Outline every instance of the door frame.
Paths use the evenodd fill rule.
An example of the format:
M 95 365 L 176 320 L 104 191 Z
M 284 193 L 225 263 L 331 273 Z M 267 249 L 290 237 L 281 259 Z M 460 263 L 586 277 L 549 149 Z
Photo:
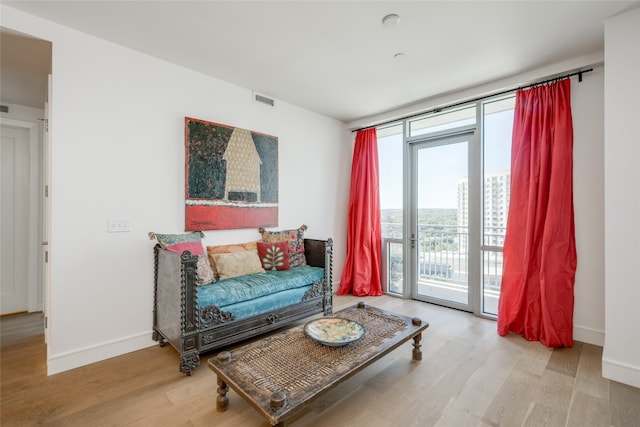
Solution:
M 43 290 L 44 333 L 47 350 L 46 361 L 50 358 L 50 347 L 51 338 L 50 334 L 51 314 L 51 261 L 50 257 L 51 237 L 51 199 L 50 194 L 51 172 L 51 134 L 50 130 L 52 111 L 52 74 L 47 74 L 47 99 L 44 107 L 45 113 L 42 143 L 40 168 L 42 183 L 41 188 L 42 192 L 40 198 L 41 203 L 40 207 L 41 217 L 40 216 L 42 230 L 40 235 L 41 239 L 40 261 L 42 278 L 41 283 Z
M 29 218 L 28 222 L 29 226 L 28 248 L 27 289 L 27 308 L 29 312 L 43 311 L 43 298 L 38 297 L 44 294 L 43 278 L 41 273 L 39 250 L 41 238 L 39 226 L 39 219 L 42 214 L 40 199 L 39 185 L 40 181 L 40 164 L 39 160 L 40 156 L 39 143 L 39 127 L 37 123 L 0 117 L 0 126 L 5 127 L 23 129 L 27 130 L 29 135 L 29 164 L 30 170 L 29 177 L 30 181 L 29 186 Z
M 473 124 L 445 130 L 426 135 L 419 135 L 413 138 L 407 139 L 408 171 L 406 176 L 408 192 L 406 198 L 407 218 L 404 243 L 405 247 L 406 263 L 405 277 L 409 278 L 410 285 L 408 290 L 410 298 L 475 313 L 477 313 L 480 290 L 479 276 L 480 266 L 480 260 L 475 249 L 479 247 L 480 241 L 480 218 L 481 214 L 479 206 L 480 190 L 477 183 L 480 182 L 480 142 L 477 125 Z M 459 304 L 448 300 L 445 305 L 443 300 L 439 300 L 418 295 L 417 274 L 418 265 L 417 248 L 413 247 L 412 236 L 417 235 L 417 152 L 420 146 L 430 146 L 434 147 L 454 143 L 462 142 L 463 139 L 468 141 L 467 153 L 468 193 L 468 240 L 467 279 L 468 295 L 467 304 Z

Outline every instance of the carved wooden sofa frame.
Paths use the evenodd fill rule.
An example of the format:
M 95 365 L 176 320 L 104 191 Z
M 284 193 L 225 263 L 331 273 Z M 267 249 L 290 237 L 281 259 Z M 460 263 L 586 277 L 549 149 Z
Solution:
M 332 282 L 333 244 L 332 239 L 322 240 L 304 239 L 306 263 L 311 266 L 324 268 L 324 278 L 314 283 L 312 287 L 298 303 L 247 318 L 236 320 L 233 313 L 222 311 L 218 306 L 197 307 L 196 270 L 197 258 L 187 251 L 181 254 L 174 253 L 164 250 L 158 244 L 154 248 L 154 287 L 153 338 L 163 346 L 168 343 L 176 349 L 180 356 L 180 371 L 189 375 L 200 364 L 200 354 L 228 346 L 258 335 L 263 334 L 309 316 L 321 313 L 332 314 Z

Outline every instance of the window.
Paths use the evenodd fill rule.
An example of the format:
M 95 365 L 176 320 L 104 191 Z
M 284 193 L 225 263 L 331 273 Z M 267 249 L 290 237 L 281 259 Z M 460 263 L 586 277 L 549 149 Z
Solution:
M 515 99 L 514 95 L 506 98 L 488 101 L 482 104 L 483 132 L 482 144 L 483 152 L 483 177 L 485 184 L 485 191 L 482 198 L 485 212 L 482 229 L 482 284 L 481 301 L 482 313 L 493 316 L 497 315 L 498 300 L 502 275 L 502 267 L 503 259 L 502 252 L 506 229 L 510 197 L 509 186 L 510 178 L 511 144 Z
M 430 286 L 441 294 L 465 292 L 465 297 L 453 302 L 452 306 L 488 316 L 496 316 L 502 269 L 502 249 L 508 214 L 512 123 L 515 100 L 514 94 L 503 97 L 476 102 L 453 109 L 404 120 L 378 128 L 381 209 L 385 283 L 387 293 L 421 299 L 417 282 L 423 281 L 421 287 Z M 431 183 L 444 179 L 445 172 L 461 161 L 462 155 L 468 165 L 458 177 L 455 185 L 446 185 L 445 194 L 438 194 L 445 186 Z M 446 244 L 425 241 L 438 234 L 423 231 L 447 228 L 447 238 L 454 243 Z M 426 197 L 434 202 L 433 206 L 417 199 L 424 200 L 425 194 L 418 196 L 416 188 L 427 189 Z M 434 162 L 418 166 L 419 156 L 428 158 L 438 155 Z M 442 203 L 442 212 L 436 212 L 438 196 L 451 202 Z M 460 137 L 469 142 L 460 146 Z M 430 266 L 426 275 L 424 271 L 426 265 Z M 464 234 L 452 235 L 453 230 Z M 456 143 L 463 151 L 454 149 Z M 421 224 L 427 217 L 429 224 Z
M 444 112 L 430 114 L 423 117 L 416 118 L 409 121 L 409 138 L 414 138 L 422 135 L 426 135 L 475 124 L 476 120 L 476 107 L 473 103 L 472 105 L 452 110 L 448 110 Z
M 403 161 L 403 127 L 401 123 L 377 129 L 378 143 L 381 215 L 383 248 L 383 288 L 386 284 L 386 292 L 392 294 L 403 295 L 403 231 L 404 222 L 403 217 Z

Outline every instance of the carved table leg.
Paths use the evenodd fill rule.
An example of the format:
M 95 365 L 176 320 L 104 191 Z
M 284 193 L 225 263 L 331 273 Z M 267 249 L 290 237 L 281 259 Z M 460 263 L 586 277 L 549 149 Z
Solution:
M 216 410 L 219 412 L 224 412 L 228 410 L 229 404 L 229 398 L 227 394 L 229 390 L 228 386 L 223 380 L 218 377 L 217 382 L 218 385 L 217 390 L 218 395 L 216 402 Z
M 420 342 L 422 337 L 422 333 L 420 333 L 413 338 L 414 341 L 413 344 L 414 349 L 413 350 L 413 360 L 416 361 L 421 361 L 422 359 L 421 343 Z
M 277 391 L 272 393 L 270 401 L 270 408 L 273 410 L 277 410 L 285 406 L 287 402 L 287 397 L 285 393 L 281 391 Z M 273 425 L 275 427 L 285 427 L 285 420 L 282 420 Z

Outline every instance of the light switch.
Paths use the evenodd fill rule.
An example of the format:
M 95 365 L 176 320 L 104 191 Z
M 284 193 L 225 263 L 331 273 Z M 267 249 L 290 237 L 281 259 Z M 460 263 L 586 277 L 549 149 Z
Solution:
M 111 233 L 124 232 L 131 232 L 131 218 L 125 217 L 112 217 L 107 219 L 107 232 Z

